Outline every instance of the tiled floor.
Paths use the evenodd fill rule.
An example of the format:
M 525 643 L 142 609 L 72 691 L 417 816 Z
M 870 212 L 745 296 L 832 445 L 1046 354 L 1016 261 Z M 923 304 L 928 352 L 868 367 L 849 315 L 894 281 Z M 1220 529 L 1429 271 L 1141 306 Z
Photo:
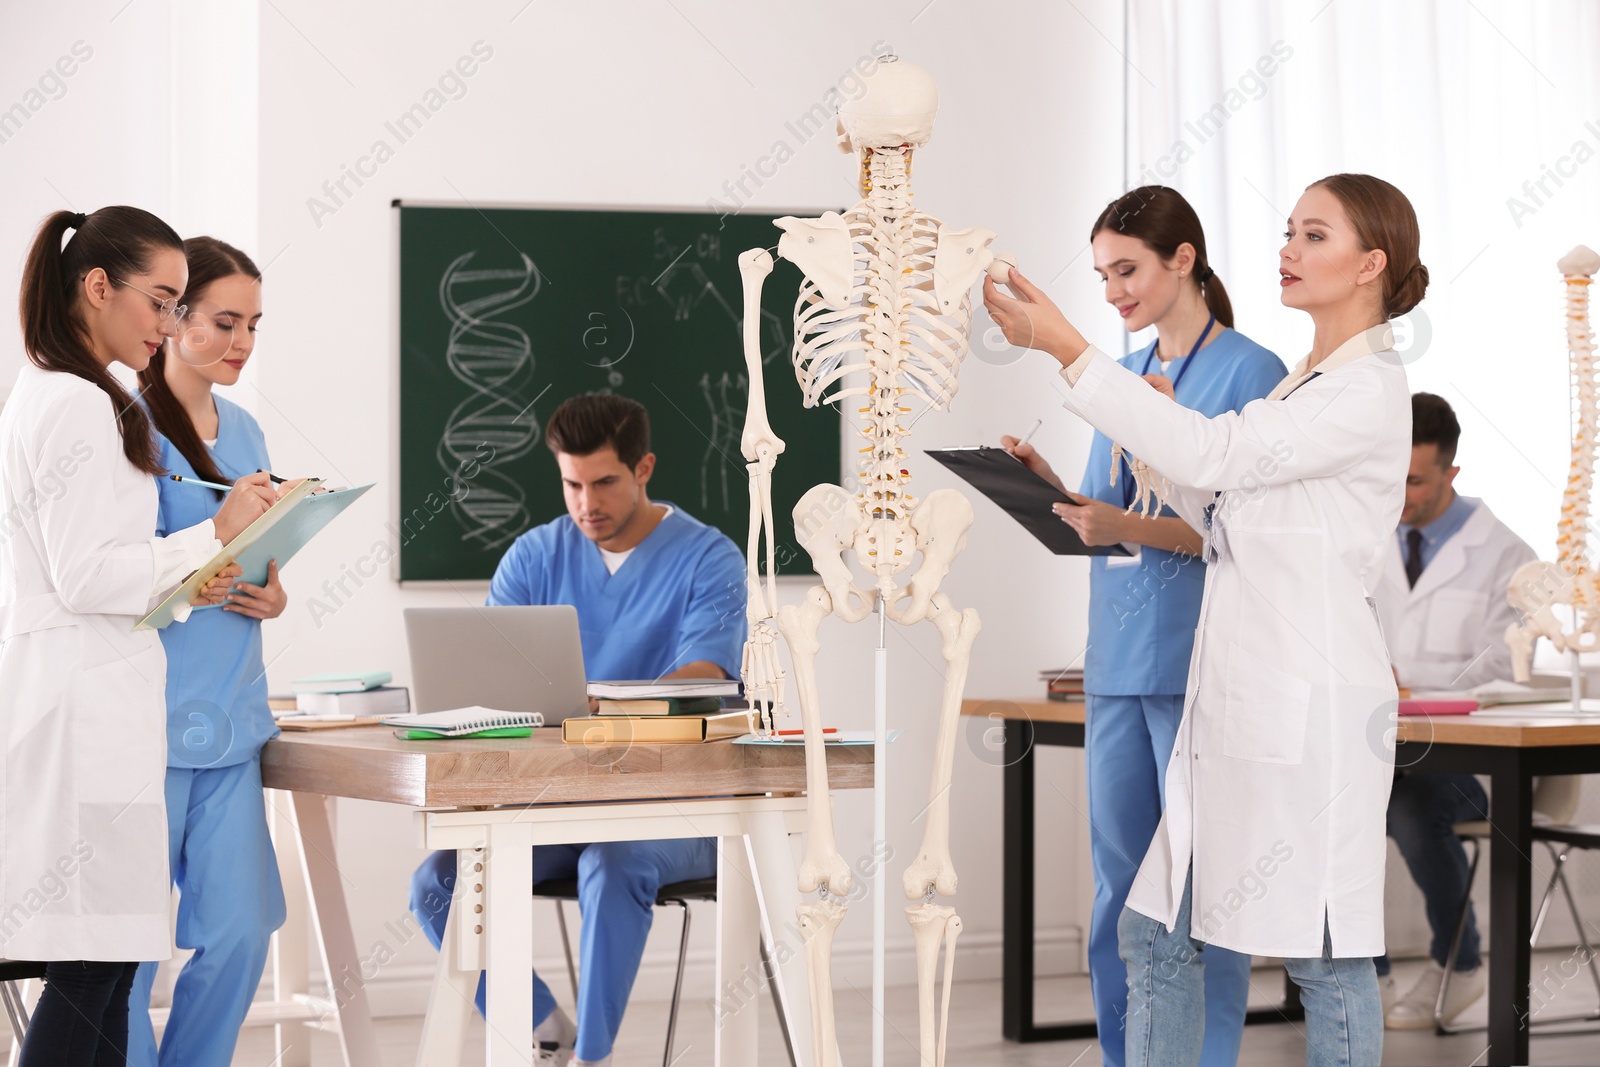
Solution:
M 1085 1042 L 1066 1042 L 1021 1046 L 1004 1042 L 999 1035 L 1000 991 L 999 982 L 958 983 L 952 1004 L 949 1067 L 1089 1067 L 1100 1063 L 1098 1046 Z M 1479 1062 L 1488 1038 L 1480 1032 L 1440 1038 L 1429 1033 L 1386 1033 L 1384 1065 L 1470 1064 Z M 614 1054 L 615 1067 L 643 1067 L 661 1063 L 666 1013 L 666 1002 L 640 1002 L 631 1006 Z M 1296 1026 L 1284 1024 L 1250 1026 L 1246 1031 L 1240 1064 L 1252 1067 L 1284 1067 L 1305 1062 L 1303 1038 Z M 888 1067 L 919 1067 L 915 1047 L 916 991 L 908 986 L 888 990 L 886 1060 Z M 844 989 L 839 996 L 840 1043 L 846 1067 L 870 1065 L 870 1008 L 864 996 Z M 1600 1033 L 1587 1035 L 1534 1037 L 1531 1048 L 1533 1064 L 1600 1064 Z M 680 1019 L 674 1067 L 708 1067 L 711 1063 L 711 1021 L 703 1011 L 686 1010 Z M 1039 1014 L 1044 1017 L 1080 1016 L 1089 1010 L 1086 978 L 1063 978 L 1040 983 Z M 413 1065 L 421 1018 L 382 1019 L 379 1024 L 385 1066 Z M 246 1031 L 233 1067 L 275 1067 L 270 1031 Z M 1584 975 L 1555 992 L 1546 1009 L 1551 1014 L 1594 1007 L 1594 988 Z M 788 1062 L 782 1050 L 776 1019 L 768 1002 L 763 1005 L 762 1056 L 755 1067 L 784 1067 Z M 334 1067 L 342 1063 L 333 1036 L 315 1033 L 312 1039 L 314 1067 Z M 463 1062 L 483 1063 L 483 1024 L 476 1022 Z M 1281 972 L 1257 971 L 1255 985 L 1266 996 L 1277 991 Z M 1535 953 L 1534 973 L 1570 958 L 1570 951 Z M 1395 967 L 1401 990 L 1407 988 L 1420 968 L 1420 962 Z M 1484 1009 L 1481 1001 L 1460 1020 L 1482 1022 Z

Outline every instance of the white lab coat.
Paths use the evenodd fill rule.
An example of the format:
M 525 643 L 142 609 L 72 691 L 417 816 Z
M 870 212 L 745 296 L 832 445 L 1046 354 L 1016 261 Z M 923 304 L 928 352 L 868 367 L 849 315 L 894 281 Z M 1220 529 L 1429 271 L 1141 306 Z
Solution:
M 1538 558 L 1536 552 L 1499 520 L 1482 501 L 1471 501 L 1476 507 L 1458 531 L 1444 542 L 1421 574 L 1414 589 L 1407 584 L 1400 538 L 1391 532 L 1377 598 L 1384 634 L 1401 684 L 1414 689 L 1469 689 L 1485 682 L 1511 678 L 1511 655 L 1504 634 L 1519 616 L 1506 597 L 1512 574 L 1522 564 Z
M 169 957 L 167 833 L 164 799 L 166 764 L 165 656 L 156 632 L 133 632 L 133 624 L 169 589 L 218 550 L 211 521 L 162 539 L 153 538 L 157 513 L 156 484 L 125 459 L 111 400 L 85 379 L 24 364 L 0 418 L 0 752 L 0 957 L 33 960 L 143 961 Z
M 1192 936 L 1246 954 L 1302 958 L 1322 955 L 1326 925 L 1336 957 L 1377 956 L 1384 949 L 1382 913 L 1386 850 L 1384 817 L 1392 776 L 1395 685 L 1371 596 L 1402 506 L 1411 446 L 1410 394 L 1388 327 L 1378 326 L 1350 340 L 1317 366 L 1321 376 L 1300 383 L 1305 362 L 1268 397 L 1210 419 L 1175 404 L 1105 355 L 1096 353 L 1068 394 L 1067 406 L 1172 481 L 1174 509 L 1205 535 L 1208 569 L 1184 712 L 1166 777 L 1166 811 L 1127 900 L 1129 906 L 1174 928 L 1187 874 L 1193 869 Z M 1216 500 L 1209 530 L 1203 510 Z

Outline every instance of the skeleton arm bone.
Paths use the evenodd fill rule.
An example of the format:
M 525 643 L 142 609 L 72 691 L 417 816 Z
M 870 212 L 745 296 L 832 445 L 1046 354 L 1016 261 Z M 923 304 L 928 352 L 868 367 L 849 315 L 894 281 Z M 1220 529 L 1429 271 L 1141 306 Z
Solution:
M 766 412 L 760 340 L 760 301 L 763 282 L 774 266 L 770 254 L 761 248 L 743 252 L 739 258 L 744 291 L 744 350 L 748 379 L 748 408 L 740 445 L 750 478 L 750 505 L 746 563 L 748 637 L 742 654 L 741 673 L 752 720 L 759 707 L 763 714 L 762 726 L 769 729 L 775 724 L 767 718 L 769 705 L 772 718 L 782 709 L 785 678 L 775 656 L 776 632 L 771 621 L 777 611 L 775 543 L 771 496 L 771 473 L 786 445 L 771 429 Z M 761 583 L 756 557 L 763 530 L 766 538 L 766 584 Z

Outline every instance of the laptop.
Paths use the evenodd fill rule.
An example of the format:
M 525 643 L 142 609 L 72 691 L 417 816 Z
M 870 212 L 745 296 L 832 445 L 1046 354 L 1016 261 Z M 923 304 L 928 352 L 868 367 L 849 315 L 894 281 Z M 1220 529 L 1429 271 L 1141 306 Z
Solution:
M 412 670 L 413 711 L 430 712 L 477 706 L 506 711 L 541 713 L 547 726 L 557 725 L 568 717 L 589 714 L 577 612 L 571 605 L 404 609 L 404 616 Z

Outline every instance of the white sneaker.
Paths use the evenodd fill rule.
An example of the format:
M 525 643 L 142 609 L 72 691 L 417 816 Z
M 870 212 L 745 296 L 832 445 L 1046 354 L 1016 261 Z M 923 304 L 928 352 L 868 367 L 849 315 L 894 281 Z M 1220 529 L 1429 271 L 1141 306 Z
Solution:
M 1400 1030 L 1429 1030 L 1435 1027 L 1434 1011 L 1444 974 L 1443 968 L 1430 960 L 1414 985 L 1385 1015 L 1385 1028 Z M 1446 1001 L 1441 1012 L 1442 1021 L 1447 1025 L 1484 994 L 1486 979 L 1481 965 L 1469 972 L 1457 972 L 1452 975 Z
M 533 1067 L 568 1067 L 573 1058 L 576 1035 L 576 1024 L 558 1005 L 548 1017 L 533 1030 L 535 1058 Z
M 1386 1019 L 1398 999 L 1398 993 L 1396 981 L 1391 973 L 1378 979 L 1381 1003 L 1382 1014 Z

